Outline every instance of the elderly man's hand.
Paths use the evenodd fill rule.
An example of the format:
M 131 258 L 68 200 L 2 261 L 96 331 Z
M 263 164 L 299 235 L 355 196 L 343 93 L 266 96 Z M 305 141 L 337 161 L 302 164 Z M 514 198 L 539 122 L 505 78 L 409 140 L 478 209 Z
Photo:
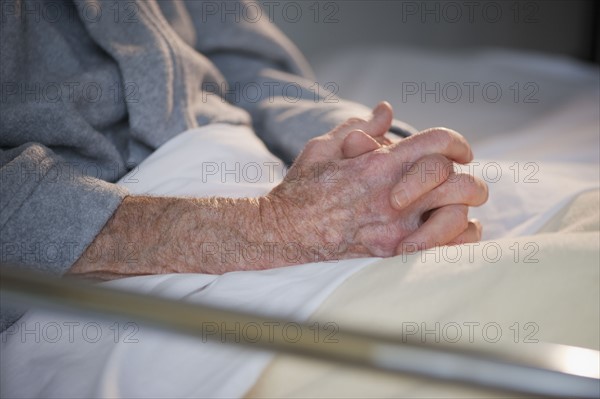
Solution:
M 481 236 L 481 225 L 476 221 L 469 221 L 467 217 L 468 206 L 479 206 L 487 200 L 488 191 L 484 182 L 472 176 L 453 173 L 453 162 L 466 163 L 472 161 L 472 152 L 466 140 L 456 132 L 442 128 L 431 129 L 393 144 L 382 139 L 391 125 L 392 112 L 388 103 L 382 103 L 375 109 L 373 117 L 368 121 L 353 118 L 325 135 L 311 140 L 290 170 L 284 181 L 267 196 L 267 207 L 272 220 L 276 220 L 283 242 L 300 242 L 316 260 L 349 258 L 367 256 L 391 256 L 408 250 L 423 249 L 433 246 L 478 241 Z
M 462 136 L 448 129 L 432 129 L 394 143 L 383 138 L 392 120 L 392 111 L 388 103 L 382 103 L 369 121 L 351 119 L 325 135 L 310 141 L 281 184 L 266 196 L 258 198 L 171 198 L 132 196 L 126 198 L 100 233 L 70 269 L 69 274 L 101 279 L 111 279 L 144 274 L 195 272 L 217 274 L 239 270 L 265 269 L 308 262 L 369 256 L 387 256 L 432 246 L 480 240 L 481 225 L 467 220 L 467 207 L 481 205 L 487 198 L 487 188 L 483 182 L 468 175 L 453 174 L 452 162 L 465 163 L 473 159 L 470 147 Z M 131 244 L 133 250 L 123 257 L 113 250 L 121 247 L 123 243 Z

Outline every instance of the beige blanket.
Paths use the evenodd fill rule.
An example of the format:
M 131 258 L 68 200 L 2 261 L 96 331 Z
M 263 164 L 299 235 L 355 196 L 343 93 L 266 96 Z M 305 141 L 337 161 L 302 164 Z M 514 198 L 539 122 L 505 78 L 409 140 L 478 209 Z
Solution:
M 337 323 L 341 327 L 348 327 L 393 335 L 410 334 L 426 342 L 438 342 L 455 345 L 501 348 L 517 352 L 522 345 L 534 346 L 538 342 L 550 342 L 599 349 L 600 325 L 599 190 L 582 194 L 560 212 L 535 235 L 434 250 L 409 256 L 385 259 L 352 276 L 329 297 L 312 317 L 313 321 Z M 384 375 L 322 362 L 312 361 L 285 356 L 277 356 L 247 396 L 252 397 L 474 397 L 508 395 L 410 377 Z

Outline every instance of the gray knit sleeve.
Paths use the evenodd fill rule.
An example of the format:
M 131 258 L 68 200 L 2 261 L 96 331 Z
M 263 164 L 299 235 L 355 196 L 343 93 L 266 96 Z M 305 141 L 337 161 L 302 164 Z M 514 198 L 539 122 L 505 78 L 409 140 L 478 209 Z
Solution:
M 231 1 L 226 4 L 199 0 L 185 3 L 189 14 L 187 18 L 194 27 L 195 37 L 190 42 L 199 52 L 210 59 L 218 68 L 228 83 L 228 87 L 202 87 L 207 92 L 215 91 L 224 96 L 227 101 L 246 110 L 252 117 L 254 130 L 270 149 L 286 161 L 291 162 L 299 153 L 309 139 L 323 134 L 350 117 L 368 117 L 371 110 L 363 105 L 341 99 L 337 95 L 338 88 L 335 82 L 317 82 L 308 63 L 293 43 L 265 16 L 250 20 L 246 18 L 225 18 L 219 11 L 243 10 L 257 4 L 244 0 Z M 396 119 L 393 130 L 403 136 L 413 134 L 416 129 Z M 165 2 L 159 2 L 173 26 L 182 20 L 168 17 L 175 12 Z M 227 10 L 218 10 L 219 6 Z
M 118 186 L 80 173 L 43 145 L 29 143 L 7 151 L 0 150 L 0 258 L 3 264 L 8 263 L 56 275 L 63 275 L 82 254 L 109 219 L 126 195 L 126 190 Z M 19 317 L 19 313 L 3 306 L 1 310 L 0 331 L 4 329 Z

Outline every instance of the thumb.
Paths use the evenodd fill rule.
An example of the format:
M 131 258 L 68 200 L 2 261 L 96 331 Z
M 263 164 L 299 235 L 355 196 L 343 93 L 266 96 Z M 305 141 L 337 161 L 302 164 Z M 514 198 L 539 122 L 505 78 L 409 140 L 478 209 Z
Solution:
M 368 122 L 364 129 L 367 134 L 373 137 L 377 137 L 382 136 L 387 132 L 388 132 L 392 124 L 393 118 L 393 110 L 391 105 L 386 101 L 382 101 L 377 105 L 373 111 L 373 116 Z
M 342 144 L 342 153 L 345 158 L 353 158 L 380 148 L 381 146 L 375 139 L 367 134 L 361 130 L 354 130 L 346 136 Z

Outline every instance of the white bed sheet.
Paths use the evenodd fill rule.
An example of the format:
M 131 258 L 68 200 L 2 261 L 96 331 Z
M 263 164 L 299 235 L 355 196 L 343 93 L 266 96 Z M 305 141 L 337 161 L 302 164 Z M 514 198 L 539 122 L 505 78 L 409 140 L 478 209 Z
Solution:
M 43 311 L 30 311 L 11 328 L 2 334 L 0 363 L 2 370 L 0 386 L 1 397 L 79 398 L 84 397 L 139 398 L 158 397 L 240 397 L 252 387 L 272 357 L 270 353 L 239 349 L 208 342 L 203 343 L 147 327 L 129 324 L 127 320 L 109 319 Z M 224 125 L 214 125 L 184 132 L 164 145 L 119 183 L 135 194 L 199 196 L 203 197 L 218 196 L 241 197 L 265 194 L 281 180 L 284 165 L 271 154 L 249 128 Z M 182 300 L 281 317 L 304 322 L 331 293 L 350 275 L 377 260 L 371 258 L 337 262 L 315 263 L 279 269 L 253 272 L 234 272 L 219 276 L 198 274 L 133 277 L 109 282 L 102 285 Z M 235 173 L 223 174 L 214 170 L 234 171 L 237 164 L 241 177 L 238 182 Z M 245 175 L 242 171 L 246 165 L 252 165 Z M 39 334 L 25 333 L 38 328 Z M 261 173 L 256 173 L 258 166 L 262 167 Z M 291 325 L 290 334 L 296 331 Z
M 66 337 L 54 343 L 42 338 L 37 342 L 28 335 L 2 333 L 0 394 L 4 397 L 101 397 L 240 397 L 252 386 L 270 359 L 270 355 L 200 342 L 141 327 L 136 336 L 138 343 L 114 342 L 113 320 L 104 321 L 42 311 L 31 311 L 21 319 L 30 329 L 38 322 L 42 329 L 50 323 L 79 322 L 82 327 L 87 322 L 98 322 L 103 335 L 98 342 L 92 343 L 78 335 L 72 343 Z M 598 145 L 593 146 L 598 140 L 598 92 L 590 92 L 588 83 L 585 89 L 574 92 L 559 105 L 554 104 L 552 114 L 537 114 L 533 125 L 521 124 L 519 135 L 511 135 L 513 147 L 506 136 L 490 137 L 476 146 L 476 154 L 481 153 L 500 163 L 504 172 L 514 161 L 531 161 L 530 155 L 539 150 L 539 182 L 532 185 L 504 180 L 491 184 L 490 204 L 474 212 L 483 222 L 490 238 L 533 233 L 576 194 L 598 186 Z M 270 174 L 273 164 L 278 162 L 247 129 L 240 127 L 211 126 L 182 134 L 162 147 L 121 183 L 135 193 L 148 193 L 160 195 L 220 195 L 235 196 L 258 195 L 268 191 L 282 176 Z M 377 259 L 363 259 L 333 263 L 304 265 L 267 271 L 230 273 L 219 277 L 202 275 L 174 275 L 132 278 L 112 282 L 107 285 L 188 300 L 225 305 L 304 321 L 333 290 L 350 276 Z M 219 174 L 202 173 L 208 166 L 239 162 L 241 168 L 251 162 L 265 166 L 260 182 L 236 182 Z M 581 139 L 561 141 L 560 146 L 540 147 L 546 136 L 556 138 L 564 132 L 564 126 L 570 126 L 571 132 L 580 133 Z M 590 77 L 567 73 L 563 78 L 582 85 Z M 543 67 L 558 74 L 565 60 L 557 60 L 555 69 L 546 59 Z M 482 127 L 488 122 L 486 113 L 472 116 Z M 465 65 L 449 62 L 457 71 Z M 508 151 L 516 156 L 499 158 Z M 518 68 L 511 77 L 519 79 Z M 582 161 L 578 153 L 587 154 Z

